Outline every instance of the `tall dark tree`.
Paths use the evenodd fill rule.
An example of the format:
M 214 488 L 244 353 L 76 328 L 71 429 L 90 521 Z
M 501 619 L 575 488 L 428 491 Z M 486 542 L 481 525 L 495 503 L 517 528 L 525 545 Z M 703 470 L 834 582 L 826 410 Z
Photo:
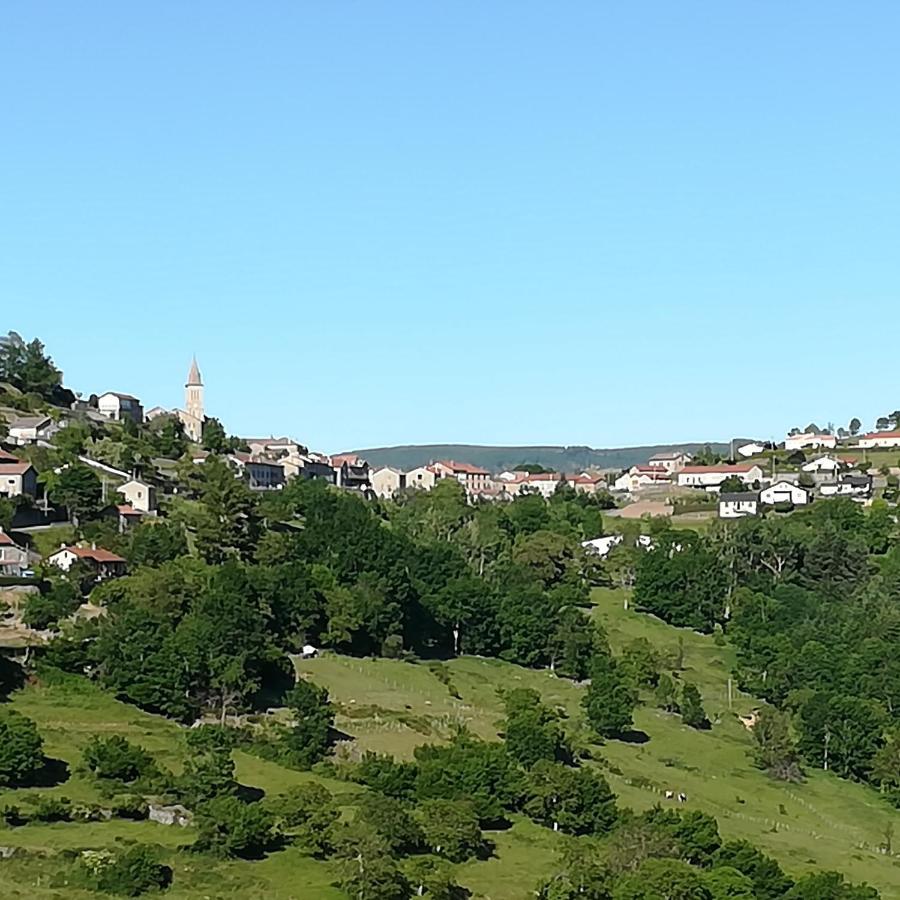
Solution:
M 99 478 L 90 467 L 80 464 L 73 464 L 64 468 L 48 480 L 48 494 L 51 501 L 66 508 L 76 525 L 99 512 L 102 504 L 102 486 Z
M 538 693 L 532 689 L 520 688 L 508 692 L 505 696 L 506 717 L 505 742 L 509 754 L 526 768 L 531 768 L 540 761 L 564 761 L 571 755 L 557 714 L 543 704 Z
M 702 699 L 699 689 L 691 683 L 684 683 L 682 690 L 680 708 L 683 722 L 693 728 L 698 729 L 708 728 L 710 724 L 702 704 Z
M 582 701 L 589 724 L 602 737 L 619 737 L 631 727 L 636 700 L 627 677 L 621 673 L 613 657 L 597 654 L 591 668 L 591 682 Z
M 334 711 L 326 690 L 304 679 L 299 679 L 286 698 L 286 703 L 293 713 L 294 723 L 284 740 L 291 762 L 303 768 L 308 768 L 325 757 L 328 750 L 330 739 L 330 733 L 334 720 Z
M 790 733 L 790 720 L 787 713 L 767 706 L 759 712 L 752 729 L 754 741 L 753 756 L 756 764 L 774 778 L 785 781 L 799 781 L 802 777 L 795 744 Z

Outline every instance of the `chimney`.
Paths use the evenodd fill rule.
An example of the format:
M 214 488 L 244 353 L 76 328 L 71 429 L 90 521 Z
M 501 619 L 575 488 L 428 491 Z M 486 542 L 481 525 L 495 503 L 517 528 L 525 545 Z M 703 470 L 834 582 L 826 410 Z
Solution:
M 96 551 L 97 547 L 97 546 L 96 542 L 92 542 L 91 547 L 92 550 Z

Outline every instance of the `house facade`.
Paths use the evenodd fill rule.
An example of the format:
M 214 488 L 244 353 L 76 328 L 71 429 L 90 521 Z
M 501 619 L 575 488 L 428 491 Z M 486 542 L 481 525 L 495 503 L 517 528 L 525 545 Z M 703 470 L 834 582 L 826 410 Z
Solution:
M 406 487 L 424 490 L 432 490 L 440 476 L 432 465 L 420 466 L 407 471 L 405 474 Z
M 807 432 L 788 436 L 785 438 L 785 450 L 790 451 L 810 449 L 822 449 L 820 448 L 833 449 L 837 444 L 837 439 L 834 435 L 821 433 Z
M 156 488 L 138 479 L 131 479 L 118 488 L 118 493 L 122 494 L 129 505 L 138 511 L 146 513 L 153 512 L 157 509 L 156 496 Z
M 728 492 L 720 493 L 718 499 L 718 517 L 724 519 L 735 519 L 758 515 L 759 495 L 755 492 Z
M 0 529 L 0 574 L 10 576 L 18 577 L 29 568 L 27 550 L 17 545 L 10 536 Z
M 762 504 L 773 506 L 780 504 L 791 504 L 796 507 L 809 504 L 812 499 L 811 492 L 797 484 L 784 480 L 778 480 L 760 491 L 759 499 Z
M 489 493 L 493 488 L 491 474 L 488 470 L 466 463 L 462 463 L 450 460 L 442 460 L 433 464 L 433 468 L 438 478 L 454 478 L 462 484 L 468 494 L 476 494 Z
M 720 485 L 729 477 L 736 476 L 746 485 L 761 480 L 764 474 L 762 468 L 755 464 L 723 464 L 711 466 L 687 466 L 677 473 L 677 484 L 681 487 L 701 488 L 710 491 L 717 491 Z
M 615 491 L 633 492 L 643 487 L 671 484 L 671 474 L 662 467 L 651 465 L 635 465 L 616 479 L 612 485 Z
M 308 449 L 291 438 L 285 437 L 273 438 L 243 438 L 253 455 L 263 455 L 278 458 L 289 456 L 301 456 L 307 454 Z
M 900 431 L 894 429 L 893 431 L 871 432 L 859 438 L 858 446 L 863 449 L 892 448 L 900 447 Z
M 120 421 L 124 419 L 130 419 L 136 424 L 142 424 L 144 420 L 143 409 L 140 400 L 132 395 L 111 391 L 97 396 L 97 408 L 100 413 L 111 420 Z
M 0 451 L 0 494 L 9 497 L 24 495 L 35 497 L 37 493 L 37 472 L 29 462 L 21 460 L 10 454 Z
M 692 456 L 684 451 L 657 453 L 649 459 L 649 465 L 652 467 L 660 468 L 671 474 L 680 470 L 690 463 Z
M 736 453 L 743 458 L 749 458 L 764 452 L 766 448 L 762 443 L 756 442 L 749 442 L 736 448 Z
M 406 475 L 401 471 L 389 466 L 384 466 L 372 471 L 370 476 L 372 489 L 377 497 L 384 499 L 389 499 L 406 486 Z
M 606 480 L 602 476 L 583 473 L 579 475 L 565 475 L 566 484 L 574 489 L 579 493 L 595 494 L 606 488 Z
M 94 569 L 99 578 L 106 578 L 124 575 L 126 571 L 126 560 L 107 550 L 95 546 L 87 547 L 80 547 L 76 545 L 62 546 L 59 550 L 47 557 L 47 563 L 68 572 L 76 562 L 83 561 Z
M 519 485 L 519 492 L 539 494 L 546 499 L 549 499 L 556 491 L 561 483 L 564 481 L 563 476 L 557 473 L 526 473 L 526 477 Z
M 872 495 L 873 483 L 871 476 L 865 475 L 844 475 L 834 482 L 824 483 L 819 486 L 820 494 L 824 497 L 849 497 L 859 499 L 867 499 Z
M 285 472 L 282 465 L 273 461 L 253 458 L 250 454 L 240 452 L 233 454 L 230 458 L 247 481 L 250 490 L 259 491 L 278 490 L 284 486 L 285 480 Z
M 801 471 L 811 473 L 835 473 L 839 471 L 844 464 L 837 458 L 829 455 L 825 455 L 816 458 L 805 463 L 800 467 Z
M 13 419 L 8 425 L 8 440 L 20 446 L 37 443 L 39 441 L 48 441 L 63 427 L 62 423 L 55 422 L 48 416 L 23 416 Z
M 366 490 L 371 487 L 369 466 L 366 460 L 351 454 L 331 456 L 331 464 L 335 473 L 335 484 L 340 487 L 356 490 Z

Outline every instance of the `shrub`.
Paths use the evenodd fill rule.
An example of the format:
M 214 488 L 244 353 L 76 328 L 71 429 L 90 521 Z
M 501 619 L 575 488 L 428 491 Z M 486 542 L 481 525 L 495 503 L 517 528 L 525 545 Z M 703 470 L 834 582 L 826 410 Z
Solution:
M 0 786 L 14 786 L 27 784 L 34 778 L 43 766 L 43 744 L 34 722 L 16 711 L 4 708 L 0 713 Z
M 152 756 L 142 748 L 132 744 L 119 734 L 106 738 L 94 736 L 83 751 L 83 761 L 88 770 L 98 778 L 113 779 L 125 782 L 132 782 L 144 775 L 154 773 L 156 769 Z
M 275 841 L 276 835 L 273 815 L 260 804 L 246 804 L 231 796 L 221 796 L 203 805 L 198 811 L 198 837 L 194 847 L 199 850 L 210 852 L 223 857 L 260 857 Z
M 160 863 L 155 850 L 149 846 L 137 844 L 116 855 L 108 851 L 86 851 L 82 853 L 81 862 L 82 871 L 88 883 L 94 890 L 134 897 L 152 890 L 163 890 L 171 884 L 172 873 L 170 868 Z
M 72 803 L 67 797 L 41 796 L 33 808 L 31 817 L 34 821 L 51 822 L 70 821 L 72 817 Z

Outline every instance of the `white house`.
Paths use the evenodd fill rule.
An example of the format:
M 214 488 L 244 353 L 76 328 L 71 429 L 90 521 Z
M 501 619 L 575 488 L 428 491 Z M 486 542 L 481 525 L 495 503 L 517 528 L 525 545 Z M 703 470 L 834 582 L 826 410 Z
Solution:
M 788 436 L 785 438 L 785 450 L 789 451 L 802 450 L 809 448 L 814 449 L 818 449 L 822 448 L 833 449 L 837 444 L 837 438 L 833 435 L 820 433 L 807 432 Z
M 872 491 L 872 478 L 867 475 L 844 475 L 836 482 L 822 484 L 819 489 L 822 497 L 832 497 L 841 496 L 857 498 L 866 498 L 870 496 Z
M 610 535 L 596 538 L 582 542 L 581 546 L 589 553 L 596 555 L 602 558 L 606 557 L 612 549 L 623 541 L 623 535 Z
M 132 395 L 118 392 L 109 391 L 97 397 L 97 409 L 106 418 L 118 421 L 128 418 L 138 424 L 142 424 L 144 419 L 142 406 L 139 399 Z
M 600 490 L 606 487 L 606 481 L 602 476 L 585 473 L 580 474 L 566 475 L 565 478 L 567 485 L 573 488 L 579 493 L 595 494 Z
M 525 478 L 520 484 L 519 488 L 520 492 L 529 493 L 536 493 L 548 499 L 554 494 L 563 478 L 559 473 L 538 473 L 534 474 L 528 473 Z
M 725 519 L 734 519 L 758 515 L 759 497 L 756 492 L 725 492 L 719 494 L 718 503 L 718 517 Z
M 661 467 L 646 465 L 635 465 L 616 479 L 613 484 L 613 488 L 618 491 L 633 492 L 639 488 L 652 485 L 667 484 L 671 481 L 669 472 Z
M 109 577 L 125 574 L 126 563 L 124 559 L 109 551 L 95 546 L 87 547 L 81 547 L 74 545 L 62 546 L 59 550 L 47 557 L 47 563 L 55 566 L 67 572 L 77 561 L 83 561 L 96 570 L 97 574 L 101 577 Z
M 406 487 L 410 487 L 425 490 L 432 490 L 440 476 L 434 467 L 430 465 L 416 467 L 405 473 Z
M 843 464 L 838 458 L 828 455 L 823 455 L 805 463 L 800 467 L 802 472 L 817 473 L 834 473 L 840 470 Z
M 736 448 L 736 453 L 743 458 L 749 458 L 764 452 L 766 448 L 763 444 L 756 442 L 751 442 L 742 445 Z
M 370 480 L 375 495 L 383 499 L 389 499 L 398 491 L 406 487 L 406 475 L 401 471 L 389 466 L 384 466 L 371 471 Z
M 649 466 L 663 469 L 669 473 L 676 472 L 688 464 L 692 458 L 690 454 L 683 451 L 676 451 L 672 452 L 665 452 L 656 454 L 649 459 Z
M 118 493 L 122 494 L 130 505 L 136 510 L 146 513 L 156 511 L 156 491 L 154 487 L 136 479 L 131 479 L 118 488 Z
M 771 505 L 789 503 L 795 506 L 806 505 L 811 501 L 811 494 L 807 489 L 786 480 L 778 480 L 762 490 L 759 496 L 759 500 L 762 504 Z
M 680 487 L 687 487 L 702 488 L 708 491 L 717 491 L 720 485 L 729 477 L 736 476 L 746 485 L 760 480 L 763 476 L 763 469 L 758 464 L 721 464 L 710 466 L 687 466 L 677 473 L 677 482 Z
M 13 419 L 8 426 L 8 440 L 21 446 L 39 441 L 49 441 L 65 424 L 55 422 L 48 416 L 36 415 L 38 416 L 24 416 Z
M 900 430 L 892 430 L 894 431 L 871 432 L 859 438 L 858 446 L 863 449 L 886 448 L 891 448 L 900 447 Z

